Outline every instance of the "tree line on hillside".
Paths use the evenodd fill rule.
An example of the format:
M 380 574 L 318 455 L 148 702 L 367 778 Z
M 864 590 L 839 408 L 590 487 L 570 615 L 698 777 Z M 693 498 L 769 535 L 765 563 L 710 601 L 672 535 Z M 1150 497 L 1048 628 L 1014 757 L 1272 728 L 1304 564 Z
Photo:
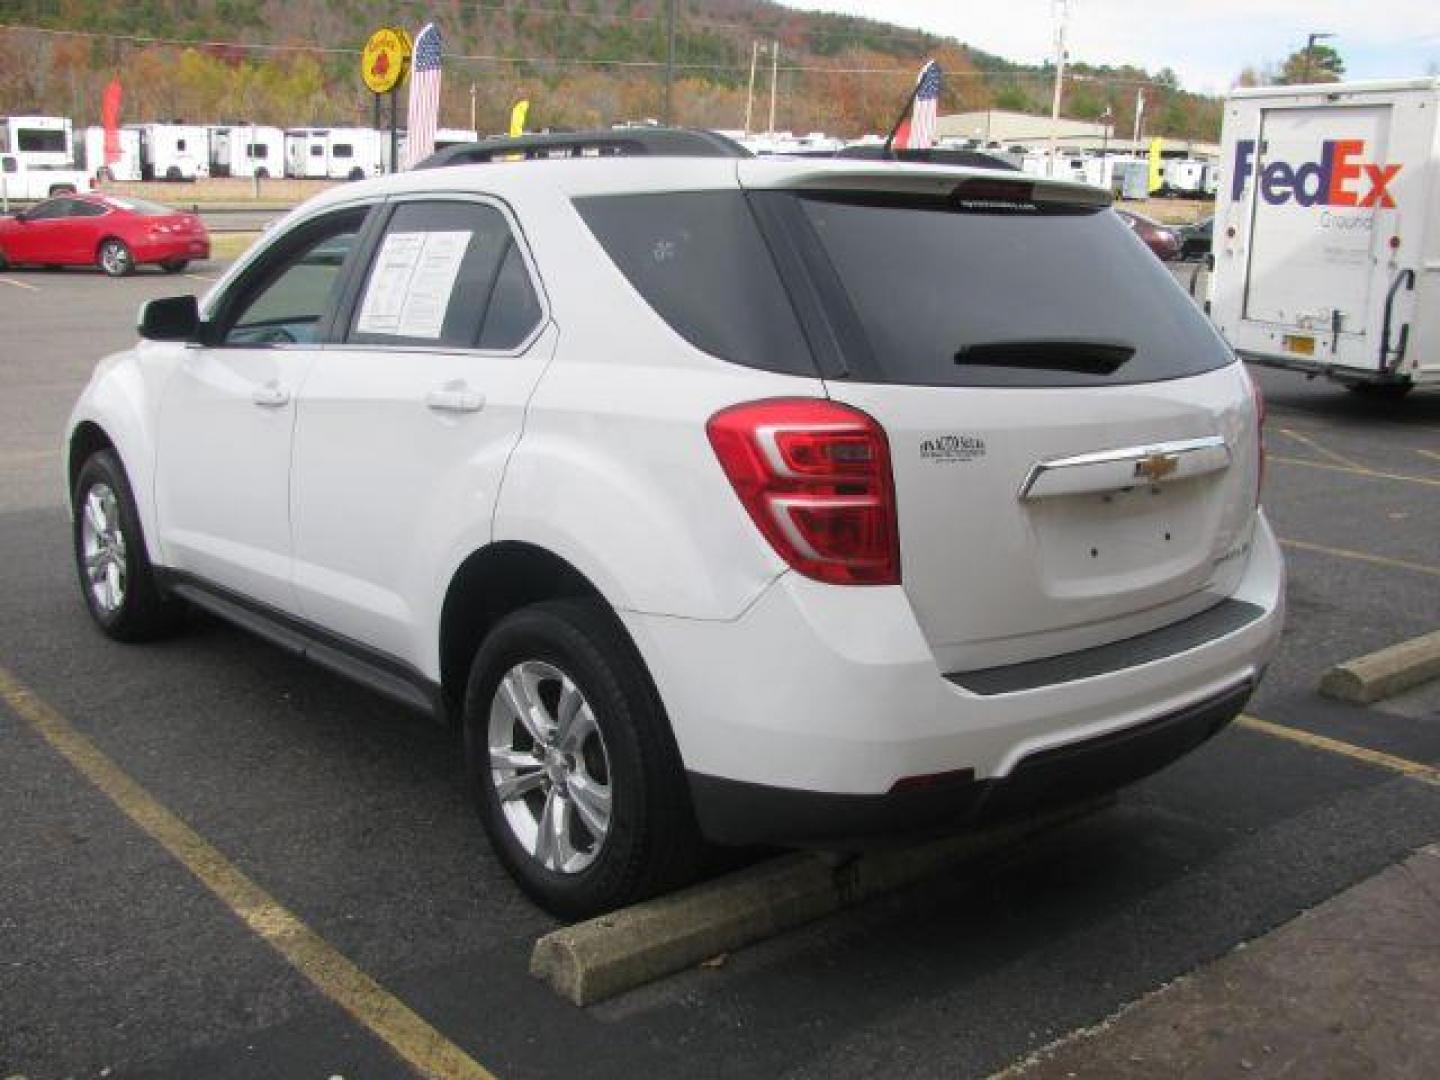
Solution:
M 125 122 L 171 119 L 249 121 L 284 126 L 369 123 L 373 101 L 358 79 L 358 49 L 382 10 L 438 19 L 445 34 L 446 61 L 441 124 L 478 129 L 503 131 L 514 100 L 529 98 L 531 127 L 583 128 L 662 115 L 666 0 L 507 0 L 483 4 L 448 0 L 378 5 L 366 0 L 45 0 L 9 0 L 6 22 L 58 32 L 0 30 L 0 113 L 35 111 L 67 114 L 80 123 L 98 123 L 101 90 L 115 76 L 123 82 Z M 696 126 L 738 128 L 744 123 L 753 42 L 779 44 L 776 128 L 849 137 L 888 129 L 925 59 L 934 57 L 946 72 L 942 114 L 991 108 L 1048 114 L 1053 67 L 1019 65 L 951 40 L 860 18 L 797 11 L 757 0 L 682 0 L 676 52 L 675 122 Z M 1173 72 L 1077 63 L 1066 67 L 1065 116 L 1110 122 L 1118 138 L 1131 133 L 1138 89 L 1145 93 L 1145 130 L 1183 139 L 1216 139 L 1221 105 L 1215 98 L 1184 92 Z M 771 57 L 765 52 L 757 65 L 752 128 L 764 128 L 768 120 Z

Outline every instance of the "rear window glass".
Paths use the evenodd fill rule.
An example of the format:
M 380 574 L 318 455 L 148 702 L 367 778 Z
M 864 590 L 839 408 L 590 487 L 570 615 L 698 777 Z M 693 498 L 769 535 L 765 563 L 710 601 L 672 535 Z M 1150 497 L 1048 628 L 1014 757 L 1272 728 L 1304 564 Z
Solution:
M 137 198 L 107 196 L 104 201 L 113 207 L 145 216 L 168 216 L 178 212 L 164 205 Z
M 615 264 L 644 299 L 677 333 L 701 350 L 733 363 L 789 374 L 816 375 L 816 367 L 771 256 L 744 196 L 737 191 L 591 197 L 575 200 L 579 212 Z
M 1191 375 L 1224 366 L 1231 358 L 1220 337 L 1159 261 L 1110 210 L 957 209 L 947 204 L 805 195 L 797 198 L 861 325 L 870 353 L 855 365 L 861 380 L 922 385 L 1017 386 L 1107 385 L 1156 381 Z

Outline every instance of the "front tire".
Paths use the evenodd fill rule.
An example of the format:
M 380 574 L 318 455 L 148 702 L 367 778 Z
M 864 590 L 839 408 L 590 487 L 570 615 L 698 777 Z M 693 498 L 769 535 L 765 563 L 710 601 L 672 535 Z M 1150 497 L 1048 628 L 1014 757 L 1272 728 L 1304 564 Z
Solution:
M 100 244 L 97 254 L 97 264 L 104 273 L 112 277 L 123 277 L 133 272 L 135 264 L 131 251 L 123 241 L 112 238 L 104 241 Z
M 499 859 L 531 899 L 559 918 L 587 918 L 683 884 L 693 877 L 703 852 L 678 754 L 660 700 L 632 644 L 612 614 L 595 600 L 567 599 L 538 603 L 506 616 L 489 634 L 474 660 L 467 686 L 463 713 L 467 769 L 482 820 Z
M 94 622 L 109 637 L 126 643 L 151 640 L 174 633 L 184 620 L 184 603 L 166 596 L 160 588 L 151 565 L 128 477 L 113 450 L 103 450 L 92 455 L 81 467 L 73 496 L 72 544 L 83 596 Z

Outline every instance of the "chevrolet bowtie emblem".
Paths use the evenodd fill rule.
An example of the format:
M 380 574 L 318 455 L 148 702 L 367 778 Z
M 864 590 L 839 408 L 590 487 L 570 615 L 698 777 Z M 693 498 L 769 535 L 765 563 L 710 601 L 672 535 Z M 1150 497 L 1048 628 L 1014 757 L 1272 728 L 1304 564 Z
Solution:
M 1135 476 L 1154 482 L 1158 482 L 1176 471 L 1179 463 L 1178 455 L 1157 453 L 1135 462 Z

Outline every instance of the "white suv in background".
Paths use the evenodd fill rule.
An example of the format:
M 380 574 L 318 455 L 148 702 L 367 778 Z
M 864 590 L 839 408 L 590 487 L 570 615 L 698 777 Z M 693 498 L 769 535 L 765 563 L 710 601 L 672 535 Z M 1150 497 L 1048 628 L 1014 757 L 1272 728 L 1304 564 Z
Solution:
M 1259 504 L 1261 406 L 1247 374 L 1191 301 L 1093 189 L 1000 171 L 868 161 L 751 159 L 712 138 L 634 135 L 641 154 L 477 164 L 486 143 L 442 155 L 434 167 L 332 190 L 294 211 L 208 293 L 147 304 L 138 347 L 102 361 L 76 407 L 65 442 L 76 556 L 88 610 L 109 636 L 131 642 L 173 630 L 190 604 L 225 617 L 416 708 L 459 720 L 481 814 L 498 856 L 534 899 L 565 917 L 602 911 L 687 880 L 707 840 L 852 848 L 880 837 L 956 828 L 1017 809 L 1115 787 L 1163 765 L 1221 728 L 1242 708 L 1280 635 L 1282 560 Z

